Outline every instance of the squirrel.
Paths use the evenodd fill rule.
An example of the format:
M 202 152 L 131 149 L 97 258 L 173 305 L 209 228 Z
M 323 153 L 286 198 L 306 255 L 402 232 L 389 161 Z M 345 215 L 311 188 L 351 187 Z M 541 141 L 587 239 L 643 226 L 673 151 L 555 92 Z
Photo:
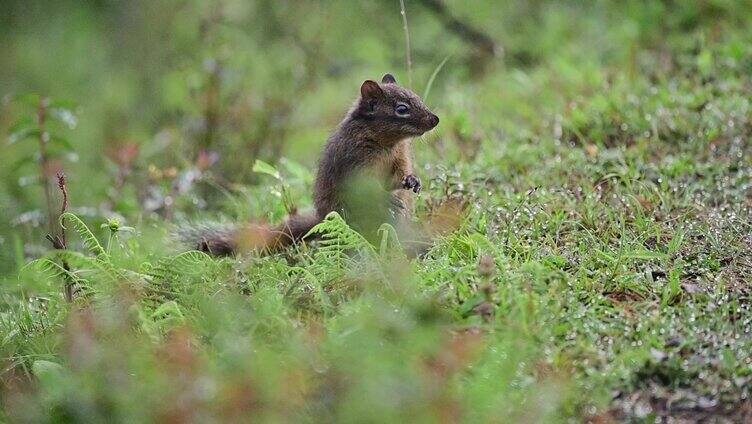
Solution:
M 405 217 L 411 213 L 413 197 L 422 188 L 420 179 L 414 174 L 410 139 L 421 135 L 435 128 L 439 122 L 438 116 L 431 112 L 415 93 L 397 84 L 393 75 L 385 74 L 380 83 L 368 79 L 361 84 L 359 96 L 327 142 L 319 162 L 313 197 L 315 209 L 312 213 L 291 215 L 281 224 L 275 227 L 251 224 L 236 228 L 192 228 L 181 235 L 183 239 L 192 239 L 198 250 L 214 255 L 229 255 L 240 251 L 255 250 L 275 251 L 301 241 L 329 212 L 336 211 L 350 224 L 369 221 L 381 225 L 383 215 L 368 216 L 370 211 L 387 209 L 393 216 Z M 376 191 L 364 191 L 358 183 L 379 187 Z M 372 193 L 386 194 L 383 198 L 373 198 Z

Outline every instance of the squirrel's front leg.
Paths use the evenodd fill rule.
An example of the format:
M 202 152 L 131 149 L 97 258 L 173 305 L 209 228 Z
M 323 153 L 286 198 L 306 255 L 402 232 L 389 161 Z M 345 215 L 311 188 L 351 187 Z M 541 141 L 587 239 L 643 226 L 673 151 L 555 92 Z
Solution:
M 412 160 L 409 145 L 409 141 L 404 140 L 395 147 L 393 154 L 393 159 L 391 172 L 394 179 L 396 189 L 400 189 L 411 190 L 415 193 L 419 193 L 422 187 L 421 180 L 413 172 Z

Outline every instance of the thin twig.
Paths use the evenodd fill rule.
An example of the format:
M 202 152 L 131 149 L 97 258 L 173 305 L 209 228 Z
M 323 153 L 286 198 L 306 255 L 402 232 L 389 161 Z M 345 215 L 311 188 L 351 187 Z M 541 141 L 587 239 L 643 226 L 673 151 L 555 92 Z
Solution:
M 440 0 L 419 0 L 425 7 L 435 13 L 443 23 L 447 30 L 455 34 L 467 43 L 475 47 L 487 57 L 499 56 L 503 50 L 489 35 L 474 27 L 469 23 L 452 14 L 448 7 Z
M 411 51 L 409 31 L 404 0 L 400 0 L 400 12 L 402 17 L 403 25 L 403 29 L 405 34 L 406 52 L 406 60 L 408 79 L 408 88 L 412 89 L 412 66 Z
M 39 132 L 39 153 L 40 175 L 40 182 L 43 187 L 47 212 L 48 226 L 51 234 L 55 234 L 55 222 L 52 201 L 52 196 L 49 181 L 47 174 L 49 165 L 46 145 L 49 140 L 49 134 L 46 130 L 46 122 L 48 99 L 43 96 L 39 102 L 37 113 L 37 117 Z

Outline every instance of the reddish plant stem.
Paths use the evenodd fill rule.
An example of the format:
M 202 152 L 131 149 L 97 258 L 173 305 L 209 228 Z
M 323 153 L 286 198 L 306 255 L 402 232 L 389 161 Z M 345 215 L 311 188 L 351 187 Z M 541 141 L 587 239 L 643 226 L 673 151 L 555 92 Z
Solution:
M 65 174 L 62 172 L 57 172 L 57 184 L 62 194 L 62 204 L 60 212 L 60 216 L 67 212 L 68 206 L 68 194 Z M 54 249 L 63 250 L 67 249 L 67 244 L 65 227 L 61 225 L 60 235 L 47 234 L 46 238 L 50 241 Z M 67 278 L 64 287 L 64 293 L 66 301 L 71 302 L 73 299 L 74 283 Z M 64 259 L 61 264 L 66 271 L 70 271 L 69 265 Z M 60 220 L 59 216 L 55 221 Z
M 61 191 L 63 198 L 63 200 L 60 215 L 65 214 L 68 208 L 68 195 L 66 181 L 66 175 L 62 172 L 58 172 L 57 175 L 58 186 Z M 60 230 L 61 232 L 60 239 L 62 243 L 63 249 L 67 248 L 67 243 L 65 229 L 64 224 Z

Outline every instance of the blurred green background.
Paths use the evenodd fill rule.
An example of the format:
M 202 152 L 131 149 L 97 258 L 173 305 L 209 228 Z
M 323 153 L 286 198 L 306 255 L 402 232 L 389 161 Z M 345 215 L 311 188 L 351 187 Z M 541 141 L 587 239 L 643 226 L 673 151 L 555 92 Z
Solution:
M 7 135 L 19 119 L 36 112 L 8 96 L 31 93 L 72 102 L 77 118 L 74 128 L 54 128 L 55 133 L 68 140 L 71 149 L 58 153 L 49 173 L 61 168 L 68 175 L 72 206 L 93 217 L 119 213 L 131 218 L 157 210 L 165 216 L 163 196 L 169 195 L 168 182 L 148 181 L 149 170 L 182 174 L 196 163 L 200 151 L 211 151 L 213 178 L 225 186 L 256 182 L 252 168 L 255 159 L 273 162 L 285 156 L 313 170 L 321 147 L 358 92 L 360 81 L 393 71 L 406 84 L 404 37 L 398 4 L 387 1 L 354 2 L 350 1 L 230 1 L 26 2 L 3 1 L 0 77 L 0 92 L 5 96 L 0 131 Z M 22 159 L 36 153 L 38 143 L 32 140 L 3 147 L 0 198 L 6 212 L 0 220 L 3 247 L 0 268 L 4 273 L 12 269 L 14 236 L 21 233 L 21 243 L 33 243 L 40 234 L 33 230 L 43 198 L 37 181 L 37 164 Z M 426 8 L 414 2 L 410 11 L 416 90 L 422 91 L 431 72 L 446 57 L 452 55 L 450 63 L 438 77 L 434 97 L 445 86 L 466 79 L 470 71 L 465 64 L 471 54 L 461 40 L 445 31 L 439 20 Z M 484 1 L 460 10 L 472 24 L 485 24 L 495 37 L 503 32 L 499 7 Z M 194 198 L 176 207 L 179 213 L 209 208 L 203 200 Z
M 164 202 L 177 181 L 194 181 L 185 172 L 195 166 L 202 150 L 209 152 L 203 163 L 214 163 L 206 180 L 226 188 L 259 181 L 251 168 L 256 159 L 273 162 L 284 156 L 312 170 L 327 135 L 356 96 L 360 81 L 392 71 L 404 85 L 412 78 L 414 90 L 422 95 L 432 72 L 446 59 L 437 75 L 428 102 L 444 120 L 438 136 L 459 133 L 470 143 L 505 143 L 508 139 L 489 139 L 486 135 L 512 129 L 517 134 L 523 119 L 537 126 L 545 112 L 550 120 L 570 94 L 597 83 L 614 70 L 639 73 L 643 48 L 660 49 L 672 43 L 692 43 L 683 36 L 694 28 L 722 29 L 725 24 L 747 23 L 745 2 L 725 1 L 675 2 L 545 2 L 448 1 L 438 11 L 432 1 L 412 1 L 407 3 L 414 75 L 407 76 L 403 26 L 398 2 L 388 0 L 358 1 L 54 1 L 4 1 L 0 18 L 0 91 L 5 97 L 0 116 L 0 133 L 9 134 L 21 118 L 34 118 L 34 108 L 12 100 L 12 95 L 36 94 L 75 104 L 75 128 L 54 128 L 52 133 L 67 140 L 68 148 L 55 153 L 48 174 L 62 168 L 68 176 L 72 208 L 100 220 L 116 213 L 131 219 L 151 216 L 151 212 L 170 217 L 203 209 L 218 210 L 217 189 L 202 189 L 194 196 L 184 183 L 166 208 Z M 34 140 L 2 146 L 0 199 L 5 212 L 0 219 L 0 272 L 10 272 L 18 262 L 21 246 L 34 256 L 41 233 L 34 230 L 44 209 L 37 164 L 30 160 L 39 148 Z M 493 52 L 462 29 L 455 29 L 457 21 L 496 44 Z M 420 146 L 418 154 L 442 146 Z

